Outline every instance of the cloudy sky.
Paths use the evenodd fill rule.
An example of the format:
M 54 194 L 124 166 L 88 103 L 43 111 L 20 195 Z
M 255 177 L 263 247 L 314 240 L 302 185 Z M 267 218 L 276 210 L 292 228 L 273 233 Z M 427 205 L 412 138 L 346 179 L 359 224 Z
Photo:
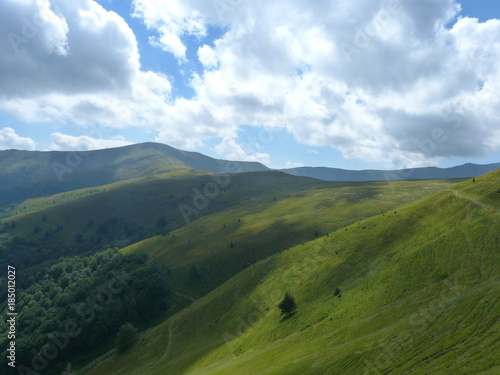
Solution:
M 251 0 L 4 0 L 0 1 L 0 149 L 53 150 L 85 150 L 119 146 L 138 142 L 155 141 L 221 158 L 259 161 L 276 168 L 304 165 L 341 167 L 354 169 L 408 167 L 430 165 L 451 166 L 467 162 L 486 163 L 500 161 L 500 2 L 493 0 L 283 0 L 270 1 Z

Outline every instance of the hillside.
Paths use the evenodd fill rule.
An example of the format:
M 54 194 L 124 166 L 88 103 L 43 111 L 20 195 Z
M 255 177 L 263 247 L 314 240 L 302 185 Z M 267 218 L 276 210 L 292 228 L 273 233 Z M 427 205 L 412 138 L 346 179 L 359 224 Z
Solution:
M 361 374 L 497 374 L 500 370 L 499 296 L 500 288 L 500 213 L 500 170 L 478 178 L 476 184 L 469 180 L 427 198 L 390 212 L 370 218 L 266 259 L 248 268 L 167 321 L 145 332 L 134 349 L 122 356 L 109 356 L 89 366 L 88 375 L 141 374 Z M 298 304 L 297 312 L 287 319 L 282 319 L 276 306 L 287 290 L 291 292 Z
M 2 219 L 2 228 L 12 240 L 0 254 L 0 263 L 13 262 L 26 266 L 35 264 L 62 256 L 90 253 L 110 247 L 122 247 L 161 233 L 165 234 L 201 217 L 241 204 L 253 204 L 252 200 L 259 199 L 259 203 L 270 202 L 278 194 L 299 194 L 306 190 L 328 186 L 333 184 L 311 179 L 293 177 L 280 172 L 266 171 L 229 175 L 174 172 L 120 182 L 96 188 L 71 192 L 27 202 L 26 212 Z M 207 185 L 212 190 L 206 190 Z
M 93 151 L 63 152 L 56 151 L 48 152 L 12 150 L 0 151 L 0 207 L 30 198 L 43 196 L 90 187 L 94 187 L 120 181 L 183 169 L 196 169 L 211 172 L 228 172 L 228 167 L 243 172 L 268 170 L 263 164 L 252 162 L 229 162 L 222 160 L 214 159 L 196 152 L 181 151 L 167 145 L 154 143 L 143 143 L 123 147 Z
M 123 248 L 122 253 L 145 253 L 153 259 L 166 265 L 171 269 L 171 285 L 175 290 L 194 296 L 201 296 L 222 283 L 236 273 L 267 257 L 297 245 L 331 233 L 350 224 L 381 213 L 386 212 L 452 186 L 454 180 L 350 183 L 323 183 L 312 180 L 294 180 L 284 176 L 280 184 L 278 180 L 270 181 L 272 185 L 262 185 L 262 191 L 249 197 L 249 199 L 202 217 L 192 223 L 172 232 L 168 235 L 160 235 Z M 248 174 L 255 178 L 260 174 Z M 251 186 L 250 180 L 244 186 Z
M 496 163 L 485 165 L 481 165 L 468 163 L 463 165 L 449 168 L 426 167 L 421 168 L 394 170 L 348 170 L 336 168 L 320 167 L 301 167 L 289 169 L 282 169 L 283 172 L 297 176 L 314 178 L 327 181 L 383 181 L 431 179 L 456 178 L 470 178 L 490 172 L 500 168 L 500 163 Z
M 182 169 L 174 172 L 119 182 L 108 185 L 62 193 L 48 197 L 28 200 L 9 213 L 15 215 L 0 220 L 0 233 L 6 232 L 0 239 L 0 265 L 15 263 L 29 274 L 29 267 L 55 260 L 63 256 L 87 255 L 112 247 L 120 248 L 154 236 L 145 246 L 138 244 L 125 252 L 140 251 L 156 257 L 158 249 L 169 249 L 168 255 L 162 255 L 159 259 L 168 259 L 167 265 L 173 268 L 173 274 L 183 281 L 194 263 L 205 270 L 210 281 L 199 283 L 196 294 L 201 295 L 238 271 L 276 252 L 325 234 L 348 224 L 413 201 L 450 186 L 453 181 L 370 183 L 334 183 L 296 177 L 274 171 L 243 173 L 231 175 L 208 174 Z M 206 186 L 217 187 L 217 194 L 206 197 L 204 193 Z M 234 248 L 229 247 L 234 240 Z
M 398 182 L 335 183 L 295 177 L 274 171 L 233 174 L 205 174 L 199 171 L 181 169 L 176 171 L 26 201 L 10 213 L 16 215 L 0 220 L 0 265 L 15 264 L 18 274 L 19 305 L 24 323 L 18 350 L 20 363 L 29 363 L 32 347 L 41 348 L 48 335 L 59 332 L 69 319 L 82 320 L 78 307 L 99 295 L 106 271 L 123 272 L 124 264 L 134 264 L 139 277 L 134 276 L 133 282 L 142 292 L 117 295 L 113 304 L 96 307 L 99 327 L 81 322 L 86 331 L 71 343 L 71 348 L 49 363 L 51 368 L 42 373 L 58 375 L 68 359 L 76 365 L 87 362 L 94 355 L 112 347 L 118 327 L 128 319 L 142 330 L 179 311 L 191 300 L 205 295 L 239 272 L 272 255 L 332 232 L 349 224 L 401 206 L 451 186 L 454 181 L 448 180 Z M 146 271 L 144 267 L 163 267 L 162 278 L 154 282 Z M 110 247 L 120 247 L 133 244 L 123 249 L 124 259 L 116 255 L 117 249 L 102 251 Z M 181 207 L 196 208 L 197 213 L 188 210 L 188 221 L 182 216 Z M 205 189 L 217 182 L 219 193 Z M 158 288 L 162 282 L 170 293 L 161 293 Z M 0 330 L 4 333 L 8 326 L 1 323 Z M 200 196 L 200 191 L 208 195 L 204 198 Z M 163 308 L 150 309 L 155 304 Z

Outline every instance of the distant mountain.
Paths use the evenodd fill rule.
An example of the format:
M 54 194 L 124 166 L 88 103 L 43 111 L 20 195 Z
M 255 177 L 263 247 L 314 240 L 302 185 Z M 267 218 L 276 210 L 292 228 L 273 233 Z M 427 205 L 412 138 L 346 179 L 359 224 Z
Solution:
M 426 167 L 422 168 L 395 170 L 362 170 L 358 171 L 323 167 L 303 167 L 288 169 L 282 169 L 281 171 L 295 176 L 308 177 L 329 181 L 367 181 L 398 180 L 416 180 L 435 179 L 458 178 L 470 178 L 490 172 L 500 168 L 500 163 L 496 163 L 485 165 L 472 164 L 468 163 L 463 165 L 449 168 Z
M 78 152 L 56 151 L 49 152 L 33 151 L 10 150 L 0 151 L 0 206 L 24 200 L 28 198 L 44 196 L 77 189 L 108 184 L 113 182 L 184 169 L 195 169 L 210 172 L 245 172 L 269 170 L 263 165 L 256 162 L 230 162 L 213 158 L 194 152 L 181 151 L 167 145 L 155 143 L 143 143 L 123 147 L 91 151 Z
M 192 170 L 211 172 L 252 172 L 270 170 L 259 162 L 235 162 L 217 159 L 195 152 L 182 151 L 164 144 L 154 143 L 142 143 L 116 148 L 81 152 L 55 151 L 33 151 L 11 150 L 0 151 L 0 207 L 30 198 L 45 196 L 83 188 L 99 186 L 115 182 L 157 174 L 181 170 L 188 172 Z M 481 175 L 500 168 L 500 163 L 486 165 L 467 164 L 457 167 L 442 169 L 434 167 L 387 171 L 379 170 L 370 170 L 358 171 L 321 167 L 305 167 L 280 170 L 286 174 L 329 181 L 359 181 L 467 178 Z

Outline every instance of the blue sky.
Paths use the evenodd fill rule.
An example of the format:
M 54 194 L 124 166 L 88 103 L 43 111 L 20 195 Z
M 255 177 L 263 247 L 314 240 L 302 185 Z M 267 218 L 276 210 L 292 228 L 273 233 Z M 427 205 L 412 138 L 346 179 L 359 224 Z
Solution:
M 358 169 L 414 167 L 432 165 L 447 167 L 468 162 L 489 163 L 500 161 L 500 45 L 500 3 L 486 0 L 423 0 L 417 3 L 406 0 L 377 1 L 367 0 L 319 1 L 306 7 L 303 1 L 252 2 L 221 0 L 206 2 L 199 0 L 152 1 L 81 0 L 69 4 L 56 0 L 18 2 L 7 0 L 0 5 L 0 33 L 7 36 L 0 43 L 3 50 L 0 65 L 0 149 L 81 150 L 112 147 L 147 141 L 155 141 L 225 159 L 256 160 L 275 168 L 309 165 Z

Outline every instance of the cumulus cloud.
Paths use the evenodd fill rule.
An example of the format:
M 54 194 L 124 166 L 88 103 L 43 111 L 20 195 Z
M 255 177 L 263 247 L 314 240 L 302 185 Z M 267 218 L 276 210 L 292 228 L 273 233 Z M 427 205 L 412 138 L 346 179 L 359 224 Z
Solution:
M 36 146 L 34 141 L 30 138 L 22 137 L 16 134 L 15 130 L 8 127 L 6 127 L 0 130 L 0 149 L 13 149 L 30 150 L 34 150 Z
M 125 21 L 115 13 L 107 11 L 93 0 L 78 0 L 67 2 L 52 0 L 30 0 L 20 1 L 7 0 L 0 2 L 0 34 L 7 36 L 0 39 L 0 72 L 0 110 L 8 113 L 30 123 L 40 122 L 65 124 L 72 123 L 84 126 L 98 125 L 119 128 L 138 126 L 153 128 L 160 126 L 162 117 L 170 100 L 172 85 L 168 76 L 158 72 L 141 70 L 137 42 L 134 34 Z
M 150 20 L 146 12 L 140 14 L 149 26 L 159 22 L 180 36 L 191 33 L 185 25 L 189 14 L 195 14 L 199 27 L 194 35 L 209 25 L 224 27 L 228 30 L 212 47 L 202 46 L 198 51 L 198 58 L 205 68 L 203 75 L 194 77 L 192 83 L 196 96 L 192 100 L 173 103 L 170 112 L 183 115 L 175 120 L 186 125 L 203 121 L 205 135 L 234 137 L 235 125 L 278 126 L 286 128 L 300 142 L 313 146 L 328 146 L 340 150 L 346 158 L 383 161 L 400 166 L 434 164 L 441 158 L 457 156 L 470 157 L 480 156 L 498 149 L 497 143 L 491 141 L 499 129 L 500 103 L 494 89 L 500 78 L 500 21 L 494 19 L 484 23 L 469 18 L 455 18 L 461 8 L 455 0 L 426 0 L 418 2 L 407 0 L 374 1 L 370 0 L 305 2 L 277 0 L 271 4 L 255 2 L 219 2 L 219 7 L 198 0 L 172 1 L 175 12 L 165 7 L 161 19 Z M 151 0 L 136 0 L 142 9 L 153 7 L 156 2 Z
M 304 165 L 304 163 L 298 162 L 287 161 L 285 164 L 285 168 L 294 168 L 303 167 Z
M 187 6 L 178 0 L 166 2 L 135 0 L 133 2 L 134 11 L 133 15 L 144 20 L 146 26 L 150 29 L 154 29 L 159 35 L 150 37 L 150 42 L 154 45 L 174 54 L 179 59 L 184 60 L 186 57 L 186 47 L 180 38 L 184 35 L 189 35 L 202 36 L 206 35 L 206 24 L 202 15 L 197 9 Z
M 203 65 L 206 69 L 210 69 L 218 66 L 218 61 L 217 57 L 215 53 L 211 47 L 207 45 L 204 45 L 198 49 L 198 58 Z
M 255 161 L 260 162 L 264 164 L 269 163 L 270 159 L 270 155 L 266 153 L 262 153 L 257 151 L 254 146 L 248 145 L 242 145 L 238 143 L 235 139 L 229 138 L 224 138 L 222 142 L 215 147 L 216 152 L 223 156 L 225 158 L 229 160 L 246 161 Z
M 69 2 L 42 0 L 29 0 L 23 1 L 5 0 L 0 3 L 0 34 L 8 37 L 0 39 L 0 70 L 9 74 L 2 74 L 0 80 L 0 99 L 23 98 L 51 94 L 98 93 L 122 90 L 130 86 L 135 74 L 140 69 L 139 56 L 135 36 L 124 20 L 115 13 L 106 11 L 97 2 L 90 0 L 77 0 Z
M 172 79 L 165 74 L 141 71 L 135 35 L 118 15 L 106 11 L 93 0 L 78 0 L 66 3 L 53 0 L 5 0 L 0 5 L 0 34 L 21 36 L 13 46 L 7 37 L 0 40 L 0 72 L 0 108 L 25 120 L 107 126 L 120 128 L 136 126 L 152 129 L 157 141 L 192 149 L 200 146 L 208 139 L 222 139 L 216 150 L 222 155 L 242 159 L 266 160 L 268 156 L 245 150 L 238 143 L 238 129 L 243 126 L 285 129 L 299 141 L 312 147 L 328 146 L 341 151 L 344 157 L 382 162 L 399 167 L 435 164 L 442 158 L 480 156 L 499 150 L 500 112 L 499 93 L 500 68 L 500 21 L 456 18 L 460 7 L 456 0 L 351 0 L 331 1 L 277 0 L 267 4 L 260 1 L 142 0 L 133 0 L 133 15 L 144 23 L 151 33 L 150 43 L 178 58 L 181 69 L 188 63 L 187 41 L 199 40 L 195 52 L 202 69 L 191 77 L 192 98 L 172 96 Z M 202 40 L 212 28 L 221 30 L 221 37 L 209 45 Z M 25 19 L 37 27 L 37 33 L 31 30 Z
M 74 136 L 58 133 L 51 133 L 52 142 L 50 149 L 56 151 L 85 151 L 109 148 L 125 146 L 132 143 L 123 140 L 99 139 L 88 136 Z

